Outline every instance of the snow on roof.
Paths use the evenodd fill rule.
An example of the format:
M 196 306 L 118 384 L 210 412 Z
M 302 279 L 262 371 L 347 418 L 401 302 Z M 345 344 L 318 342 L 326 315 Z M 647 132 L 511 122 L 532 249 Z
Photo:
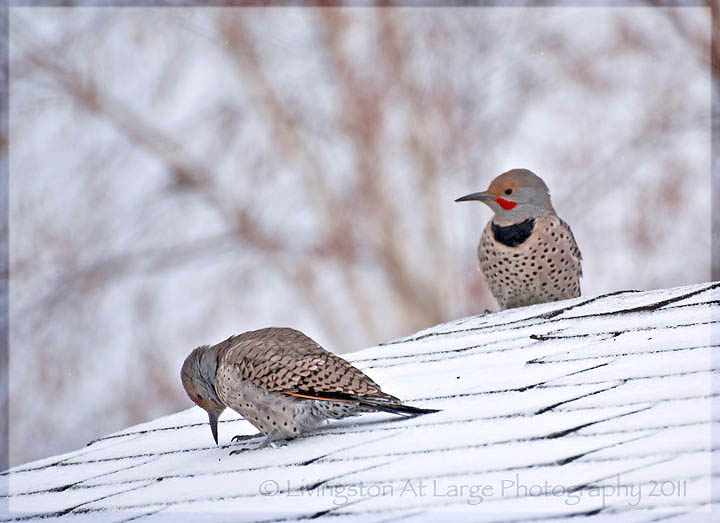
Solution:
M 230 456 L 230 450 L 249 443 L 231 444 L 232 435 L 256 433 L 251 425 L 227 410 L 220 421 L 220 447 L 213 444 L 205 412 L 196 407 L 96 440 L 83 449 L 14 468 L 2 475 L 8 519 L 58 518 L 82 521 L 272 521 L 329 517 L 362 521 L 435 520 L 452 511 L 454 520 L 509 521 L 548 518 L 554 521 L 585 515 L 616 515 L 619 521 L 709 520 L 713 497 L 711 455 L 718 446 L 711 404 L 718 394 L 711 349 L 720 346 L 720 282 L 651 292 L 630 291 L 529 307 L 463 319 L 441 325 L 391 343 L 355 353 L 347 357 L 393 394 L 414 405 L 443 411 L 411 419 L 376 413 L 330 423 L 312 435 L 280 447 L 246 451 Z

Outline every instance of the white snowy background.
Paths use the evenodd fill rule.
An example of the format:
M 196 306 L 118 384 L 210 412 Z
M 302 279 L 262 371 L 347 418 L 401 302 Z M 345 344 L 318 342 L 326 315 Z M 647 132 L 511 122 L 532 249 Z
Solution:
M 231 334 L 268 325 L 296 327 L 337 353 L 360 349 L 495 306 L 476 267 L 475 245 L 490 212 L 484 206 L 452 203 L 457 196 L 484 188 L 500 171 L 527 166 L 547 180 L 557 212 L 571 224 L 584 256 L 583 293 L 666 287 L 710 280 L 710 11 L 706 8 L 592 8 L 209 9 L 14 8 L 10 9 L 10 460 L 15 464 L 75 448 L 106 433 L 188 407 L 177 373 L 184 357 L 197 345 L 216 342 Z

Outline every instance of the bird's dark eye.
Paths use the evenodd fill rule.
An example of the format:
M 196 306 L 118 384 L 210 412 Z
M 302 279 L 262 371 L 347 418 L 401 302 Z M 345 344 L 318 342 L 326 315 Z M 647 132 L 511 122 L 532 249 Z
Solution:
M 199 394 L 197 394 L 197 399 L 201 401 L 203 400 L 203 397 Z
M 506 195 L 508 195 L 512 194 L 513 190 L 510 188 L 509 188 L 504 191 Z

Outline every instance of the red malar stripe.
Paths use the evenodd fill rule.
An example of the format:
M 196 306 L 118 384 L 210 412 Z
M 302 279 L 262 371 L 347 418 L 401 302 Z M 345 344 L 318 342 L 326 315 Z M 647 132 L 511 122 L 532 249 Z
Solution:
M 509 201 L 499 197 L 494 200 L 504 209 L 507 210 L 514 208 L 517 204 L 516 202 Z

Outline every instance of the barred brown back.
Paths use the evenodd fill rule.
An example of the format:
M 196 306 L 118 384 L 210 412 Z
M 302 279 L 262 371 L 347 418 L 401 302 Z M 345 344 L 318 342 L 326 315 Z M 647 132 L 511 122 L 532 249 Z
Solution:
M 239 367 L 242 378 L 268 391 L 285 392 L 314 392 L 339 393 L 362 397 L 371 397 L 387 399 L 397 399 L 382 392 L 377 384 L 362 372 L 343 359 L 325 350 L 313 340 L 301 332 L 288 328 L 266 328 L 234 336 L 222 342 L 220 349 L 221 359 L 225 364 L 231 364 Z

